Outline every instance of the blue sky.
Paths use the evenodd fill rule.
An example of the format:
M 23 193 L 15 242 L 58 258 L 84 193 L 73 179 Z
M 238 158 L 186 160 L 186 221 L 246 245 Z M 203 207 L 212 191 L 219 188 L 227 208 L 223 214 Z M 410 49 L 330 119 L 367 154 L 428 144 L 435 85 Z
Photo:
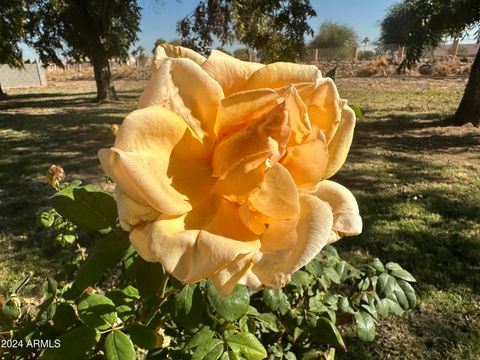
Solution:
M 310 26 L 316 31 L 321 23 L 328 20 L 345 24 L 354 28 L 361 39 L 367 36 L 371 40 L 377 39 L 379 32 L 378 22 L 382 19 L 387 8 L 400 0 L 311 0 L 312 5 L 315 9 L 317 13 L 317 17 L 310 20 Z M 152 48 L 155 41 L 159 37 L 169 40 L 177 38 L 176 29 L 176 23 L 193 10 L 198 2 L 198 0 L 168 0 L 160 1 L 142 0 L 143 4 L 142 17 L 139 36 L 139 40 L 134 47 L 141 45 L 148 51 Z M 24 58 L 34 59 L 37 56 L 29 49 L 24 48 Z

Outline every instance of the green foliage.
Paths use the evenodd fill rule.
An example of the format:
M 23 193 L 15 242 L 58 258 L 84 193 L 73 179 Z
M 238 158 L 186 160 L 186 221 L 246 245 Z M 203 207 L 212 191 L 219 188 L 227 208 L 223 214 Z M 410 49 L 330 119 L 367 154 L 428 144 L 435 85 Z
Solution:
M 0 60 L 0 64 L 5 64 L 17 68 L 23 67 L 22 54 L 19 44 L 24 34 L 24 27 L 26 11 L 25 12 L 24 2 L 21 2 L 13 0 L 3 0 L 0 9 Z
M 357 45 L 358 39 L 358 35 L 352 27 L 346 25 L 333 22 L 327 21 L 320 25 L 319 29 L 313 40 L 309 44 L 309 48 L 333 48 L 352 47 Z
M 130 360 L 136 357 L 134 346 L 129 336 L 120 331 L 113 331 L 106 337 L 104 346 L 105 352 L 105 360 Z
M 0 320 L 2 330 L 12 330 L 11 338 L 23 341 L 31 339 L 59 341 L 58 345 L 43 350 L 25 347 L 7 349 L 4 355 L 13 358 L 36 356 L 42 359 L 62 359 L 97 358 L 102 353 L 105 359 L 134 359 L 137 347 L 149 352 L 147 357 L 153 359 L 244 359 L 248 360 L 273 359 L 333 359 L 336 349 L 347 349 L 342 333 L 345 327 L 355 325 L 359 339 L 369 342 L 374 338 L 378 321 L 392 314 L 400 315 L 416 305 L 416 295 L 411 283 L 415 281 L 412 275 L 395 263 L 384 264 L 377 259 L 355 267 L 342 260 L 333 247 L 328 246 L 307 266 L 293 274 L 290 282 L 284 289 L 268 289 L 252 292 L 242 285 L 237 285 L 232 293 L 226 297 L 219 294 L 211 280 L 184 285 L 169 277 L 160 264 L 146 262 L 129 246 L 128 237 L 116 224 L 110 195 L 90 186 L 62 185 L 60 191 L 51 198 L 57 212 L 55 216 L 96 232 L 101 235 L 71 282 L 50 280 L 45 284 L 43 302 L 33 311 L 26 311 L 26 301 L 19 295 L 29 278 L 15 285 L 2 305 Z M 106 273 L 111 275 L 107 283 L 101 281 Z M 92 205 L 100 200 L 103 204 L 92 209 Z
M 382 21 L 380 41 L 381 44 L 398 44 L 406 46 L 406 58 L 402 66 L 412 67 L 422 55 L 425 48 L 434 47 L 440 44 L 444 36 L 460 37 L 466 31 L 477 29 L 480 22 L 480 3 L 476 0 L 454 0 L 450 1 L 436 0 L 405 0 L 391 7 Z
M 181 20 L 177 25 L 177 30 L 186 44 L 195 49 L 205 53 L 209 51 L 216 37 L 222 45 L 231 44 L 235 40 L 257 51 L 259 57 L 265 62 L 270 62 L 282 60 L 291 62 L 304 53 L 304 36 L 314 33 L 306 21 L 316 15 L 308 0 L 283 1 L 277 0 L 266 1 L 262 0 L 222 0 L 220 1 L 201 1 L 190 15 Z
M 61 55 L 78 60 L 87 58 L 93 66 L 97 89 L 97 101 L 109 101 L 118 99 L 111 79 L 110 67 L 108 60 L 114 57 L 127 58 L 130 45 L 137 40 L 137 33 L 139 29 L 141 8 L 137 0 L 107 0 L 99 2 L 94 0 L 77 1 L 73 0 L 32 0 L 34 5 L 29 10 L 28 35 L 25 40 L 27 44 L 35 49 L 43 63 L 54 63 L 62 67 Z
M 111 0 L 100 2 L 90 0 L 79 2 L 70 0 L 50 1 L 35 1 L 35 6 L 31 8 L 30 19 L 30 32 L 28 43 L 36 49 L 42 61 L 46 63 L 52 62 L 60 64 L 59 51 L 66 52 L 75 59 L 88 57 L 92 60 L 100 54 L 107 58 L 116 57 L 126 57 L 129 47 L 137 38 L 136 34 L 139 30 L 140 14 L 140 7 L 136 0 Z
M 376 55 L 374 51 L 368 50 L 362 50 L 364 51 L 359 51 L 358 54 L 357 59 L 360 60 L 374 60 L 376 57 Z

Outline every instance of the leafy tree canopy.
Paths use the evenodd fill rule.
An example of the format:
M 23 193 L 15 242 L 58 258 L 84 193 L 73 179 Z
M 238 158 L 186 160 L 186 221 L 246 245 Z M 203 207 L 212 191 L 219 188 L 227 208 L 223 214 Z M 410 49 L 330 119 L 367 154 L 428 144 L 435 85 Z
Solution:
M 22 52 L 18 45 L 21 40 L 24 33 L 24 27 L 25 11 L 23 2 L 20 2 L 16 0 L 2 0 L 0 8 L 0 64 L 5 64 L 14 67 L 19 68 L 23 66 L 22 61 Z
M 303 54 L 305 46 L 304 39 L 305 34 L 312 36 L 313 32 L 307 22 L 308 18 L 316 16 L 315 10 L 311 7 L 310 0 L 224 0 L 212 1 L 202 0 L 190 15 L 181 20 L 177 25 L 177 30 L 181 36 L 184 43 L 195 50 L 206 53 L 210 50 L 216 37 L 222 45 L 231 44 L 236 40 L 250 48 L 256 49 L 258 55 L 263 61 L 268 62 L 283 60 L 292 60 Z
M 347 47 L 351 47 L 356 45 L 358 41 L 358 35 L 352 27 L 342 24 L 334 23 L 336 22 L 326 21 L 320 25 L 318 32 L 314 39 L 310 42 L 309 47 L 314 48 L 330 48 Z
M 141 8 L 136 0 L 107 0 L 103 1 L 87 0 L 36 0 L 31 16 L 29 44 L 33 46 L 39 54 L 43 62 L 61 64 L 60 54 L 64 53 L 76 59 L 85 57 L 94 58 L 99 54 L 108 57 L 126 57 L 130 46 L 136 39 L 139 28 Z
M 116 95 L 113 87 L 108 60 L 113 57 L 127 57 L 129 47 L 137 38 L 140 20 L 140 7 L 137 0 L 106 0 L 102 1 L 90 0 L 35 0 L 30 15 L 28 44 L 35 48 L 43 62 L 61 64 L 61 55 L 66 55 L 77 60 L 88 57 L 94 68 L 95 78 L 97 85 L 97 100 L 102 101 L 115 99 Z
M 391 7 L 380 24 L 381 30 L 380 42 L 384 44 L 398 44 L 407 46 L 405 66 L 412 66 L 422 55 L 424 48 L 438 46 L 446 36 L 459 37 L 467 31 L 475 30 L 480 24 L 480 2 L 476 0 L 406 0 Z
M 380 42 L 387 43 L 392 41 L 406 46 L 406 56 L 399 69 L 413 66 L 422 56 L 425 48 L 438 46 L 443 39 L 448 36 L 460 38 L 465 32 L 476 30 L 479 36 L 480 14 L 480 1 L 476 0 L 406 0 L 390 8 L 381 24 L 381 33 Z M 472 122 L 475 126 L 480 126 L 480 52 L 478 52 L 471 69 L 469 79 L 461 102 L 452 119 L 454 124 L 461 125 Z

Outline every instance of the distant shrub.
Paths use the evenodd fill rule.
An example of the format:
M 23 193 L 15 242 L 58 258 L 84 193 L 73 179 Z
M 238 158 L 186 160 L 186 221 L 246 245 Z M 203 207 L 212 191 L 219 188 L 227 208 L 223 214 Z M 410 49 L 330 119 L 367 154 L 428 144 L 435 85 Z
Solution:
M 357 58 L 359 60 L 371 60 L 375 59 L 376 55 L 374 51 L 368 50 L 364 50 L 366 51 L 359 51 Z

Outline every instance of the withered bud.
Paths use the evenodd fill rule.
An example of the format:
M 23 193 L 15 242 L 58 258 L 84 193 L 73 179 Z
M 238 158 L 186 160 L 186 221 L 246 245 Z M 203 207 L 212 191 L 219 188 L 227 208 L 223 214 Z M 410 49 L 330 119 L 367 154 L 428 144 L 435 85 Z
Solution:
M 65 173 L 62 167 L 57 165 L 53 165 L 48 169 L 47 174 L 47 181 L 55 188 L 57 188 L 61 180 L 62 181 L 65 177 Z
M 165 333 L 164 329 L 160 327 L 156 329 L 156 334 L 155 332 L 156 338 L 156 347 L 165 348 L 169 346 L 171 342 L 171 337 L 167 335 L 165 335 Z
M 119 126 L 117 124 L 113 124 L 110 126 L 110 130 L 112 134 L 112 135 L 116 137 L 117 133 L 119 129 Z

